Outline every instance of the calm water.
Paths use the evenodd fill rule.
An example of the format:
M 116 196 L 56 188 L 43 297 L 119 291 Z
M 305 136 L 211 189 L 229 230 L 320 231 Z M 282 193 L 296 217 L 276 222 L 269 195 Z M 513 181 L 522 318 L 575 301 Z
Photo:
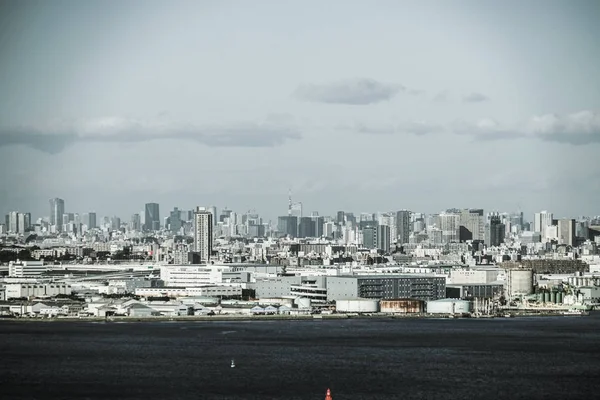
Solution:
M 591 317 L 564 317 L 537 319 L 449 320 L 372 320 L 137 323 L 30 323 L 0 322 L 0 399 L 323 399 L 327 387 L 332 388 L 333 399 L 591 399 L 600 393 L 600 317 L 594 313 Z M 232 357 L 238 366 L 230 369 Z

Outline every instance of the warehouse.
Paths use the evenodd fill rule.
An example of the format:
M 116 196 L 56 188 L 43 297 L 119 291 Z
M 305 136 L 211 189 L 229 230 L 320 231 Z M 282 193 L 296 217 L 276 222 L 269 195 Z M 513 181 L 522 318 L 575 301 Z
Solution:
M 499 297 L 504 292 L 504 284 L 500 283 L 495 284 L 477 284 L 461 285 L 457 284 L 447 285 L 446 290 L 446 297 L 451 298 L 458 298 L 463 299 L 467 298 L 488 299 Z
M 395 275 L 389 275 L 344 276 L 332 276 L 327 278 L 327 301 L 335 301 L 345 299 L 365 298 L 386 299 L 413 298 L 411 299 L 432 300 L 444 298 L 446 293 L 445 281 L 445 277 L 424 274 L 414 275 L 403 274 Z

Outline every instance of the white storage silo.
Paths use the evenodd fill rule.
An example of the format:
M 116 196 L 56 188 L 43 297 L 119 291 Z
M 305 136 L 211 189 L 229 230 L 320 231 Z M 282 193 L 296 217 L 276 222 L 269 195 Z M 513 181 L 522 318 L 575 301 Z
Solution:
M 457 299 L 442 299 L 438 300 L 427 301 L 427 313 L 432 314 L 460 314 L 469 313 L 471 310 L 471 304 L 469 301 Z
M 379 300 L 375 299 L 357 298 L 355 299 L 345 299 L 336 301 L 336 311 L 344 313 L 373 313 L 378 312 Z

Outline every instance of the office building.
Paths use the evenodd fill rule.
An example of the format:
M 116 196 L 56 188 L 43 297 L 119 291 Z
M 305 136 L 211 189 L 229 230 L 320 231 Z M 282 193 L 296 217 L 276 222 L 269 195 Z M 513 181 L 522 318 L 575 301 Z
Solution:
M 202 207 L 198 207 L 194 214 L 194 251 L 199 255 L 201 263 L 209 263 L 211 254 L 212 254 L 213 228 L 212 213 Z
M 504 242 L 506 227 L 502 222 L 501 217 L 496 213 L 490 214 L 490 221 L 486 228 L 486 237 L 484 241 L 489 246 L 498 246 Z
M 19 212 L 15 211 L 11 212 L 7 215 L 7 228 L 8 232 L 13 233 L 19 233 Z
M 289 216 L 282 216 L 278 217 L 278 229 L 280 236 L 288 236 L 294 238 L 298 236 L 298 220 L 296 216 L 291 215 Z
M 93 229 L 97 228 L 96 216 L 96 212 L 90 212 L 82 215 L 82 219 L 81 220 L 82 224 L 86 226 L 88 230 L 89 229 Z
M 547 227 L 553 225 L 553 214 L 546 211 L 542 211 L 539 213 L 535 213 L 534 218 L 534 232 L 540 232 L 544 237 Z
M 375 249 L 377 246 L 377 228 L 374 226 L 369 226 L 362 229 L 362 241 L 364 248 L 371 249 Z
M 391 236 L 390 233 L 390 227 L 386 225 L 378 225 L 376 232 L 376 247 L 386 253 L 389 253 L 390 249 Z
M 409 239 L 411 231 L 411 215 L 410 211 L 406 210 L 401 210 L 396 212 L 396 221 L 397 243 L 400 244 L 404 244 L 409 243 Z
M 567 245 L 574 246 L 576 242 L 576 223 L 574 219 L 558 219 L 558 243 Z
M 179 232 L 182 226 L 182 222 L 180 217 L 181 215 L 180 211 L 176 206 L 173 211 L 170 212 L 170 215 L 168 219 L 168 227 L 171 232 L 175 234 Z M 214 215 L 211 211 L 211 214 L 214 219 Z M 211 218 L 211 220 L 213 220 L 214 221 L 215 220 Z
M 442 232 L 442 239 L 443 243 L 450 243 L 459 242 L 460 220 L 460 215 L 456 213 L 452 212 L 453 213 L 444 212 L 446 213 L 440 213 L 438 217 L 439 219 L 440 228 Z
M 62 225 L 63 221 L 62 220 L 65 208 L 64 200 L 59 198 L 54 198 L 49 200 L 50 206 L 50 225 L 55 226 L 57 231 L 62 232 Z
M 315 237 L 316 235 L 315 224 L 312 217 L 302 217 L 301 216 L 300 221 L 298 228 L 298 237 L 300 238 Z
M 159 204 L 155 203 L 146 203 L 145 206 L 144 230 L 149 231 L 153 231 L 160 230 L 160 221 Z
M 484 210 L 482 209 L 465 209 L 460 211 L 459 241 L 463 242 L 467 240 L 484 240 L 485 231 Z
M 136 213 L 131 216 L 131 217 L 129 225 L 129 229 L 132 231 L 140 231 L 142 227 L 140 214 Z

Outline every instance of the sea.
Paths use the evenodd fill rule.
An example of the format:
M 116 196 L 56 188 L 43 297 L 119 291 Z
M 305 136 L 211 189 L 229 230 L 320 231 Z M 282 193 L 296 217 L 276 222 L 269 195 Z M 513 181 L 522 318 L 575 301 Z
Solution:
M 326 391 L 330 387 L 333 400 L 360 399 L 546 399 L 600 399 L 600 313 L 594 312 L 589 316 L 477 319 L 373 319 L 207 322 L 36 322 L 0 321 L 0 399 L 128 399 L 132 400 L 201 399 L 264 399 L 301 400 L 324 399 Z

